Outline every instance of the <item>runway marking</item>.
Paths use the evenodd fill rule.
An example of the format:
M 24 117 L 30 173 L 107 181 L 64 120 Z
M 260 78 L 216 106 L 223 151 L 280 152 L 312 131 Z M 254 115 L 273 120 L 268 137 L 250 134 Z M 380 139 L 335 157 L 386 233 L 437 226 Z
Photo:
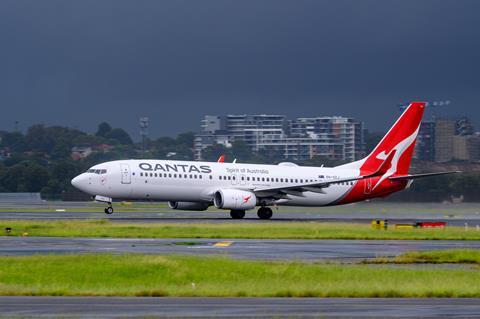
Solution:
M 231 246 L 233 243 L 233 241 L 222 241 L 224 242 L 219 242 L 214 244 L 213 246 L 215 247 L 219 247 L 223 248 Z

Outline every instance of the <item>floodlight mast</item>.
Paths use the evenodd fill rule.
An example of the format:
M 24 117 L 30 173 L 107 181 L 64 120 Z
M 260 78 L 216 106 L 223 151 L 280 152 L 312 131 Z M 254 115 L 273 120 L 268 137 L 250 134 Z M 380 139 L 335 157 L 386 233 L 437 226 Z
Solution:
M 142 140 L 142 150 L 144 156 L 146 154 L 148 133 L 149 119 L 148 117 L 143 117 L 139 119 L 140 127 L 140 133 Z

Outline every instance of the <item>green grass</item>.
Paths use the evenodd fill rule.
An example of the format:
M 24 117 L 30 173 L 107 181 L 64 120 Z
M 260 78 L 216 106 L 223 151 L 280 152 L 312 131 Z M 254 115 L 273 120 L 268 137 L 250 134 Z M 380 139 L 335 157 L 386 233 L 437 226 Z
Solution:
M 323 264 L 292 262 L 242 261 L 225 258 L 211 257 L 158 256 L 148 255 L 38 255 L 24 257 L 3 257 L 0 266 L 0 295 L 35 295 L 116 296 L 161 296 L 282 297 L 480 297 L 480 271 L 473 269 L 411 269 L 393 268 L 386 266 Z
M 480 265 L 480 250 L 468 249 L 456 249 L 452 250 L 433 251 L 423 252 L 409 252 L 393 258 L 378 258 L 372 261 L 366 261 L 366 263 L 385 263 L 408 264 L 420 264 L 418 263 L 437 264 L 451 263 L 458 264 L 475 264 Z
M 6 234 L 4 229 L 8 226 L 12 228 L 11 236 L 18 236 L 25 233 L 30 236 L 75 237 L 111 237 L 142 238 L 242 238 L 265 239 L 364 239 L 437 240 L 480 240 L 480 231 L 471 228 L 467 230 L 461 227 L 448 227 L 444 229 L 415 229 L 399 230 L 395 229 L 383 230 L 376 230 L 365 224 L 320 223 L 314 222 L 262 223 L 249 224 L 235 222 L 218 224 L 192 223 L 116 223 L 105 220 L 83 221 L 70 220 L 66 221 L 9 221 L 1 220 L 0 225 L 0 232 Z

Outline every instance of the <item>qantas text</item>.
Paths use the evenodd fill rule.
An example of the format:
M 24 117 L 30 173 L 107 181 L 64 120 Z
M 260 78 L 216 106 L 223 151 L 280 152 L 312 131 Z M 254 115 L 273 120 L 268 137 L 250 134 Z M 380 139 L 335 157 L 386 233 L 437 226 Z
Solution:
M 212 171 L 209 165 L 203 165 L 195 166 L 197 165 L 177 164 L 155 164 L 155 165 L 148 163 L 140 163 L 139 168 L 145 171 L 154 171 L 173 172 L 177 172 L 190 173 L 194 172 L 199 173 L 211 173 Z

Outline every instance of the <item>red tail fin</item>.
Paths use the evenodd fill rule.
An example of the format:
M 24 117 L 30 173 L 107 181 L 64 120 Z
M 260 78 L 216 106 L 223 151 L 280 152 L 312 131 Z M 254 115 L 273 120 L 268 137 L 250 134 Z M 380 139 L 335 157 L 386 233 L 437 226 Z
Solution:
M 423 115 L 426 103 L 422 102 L 412 102 L 392 127 L 375 148 L 362 162 L 360 169 L 362 175 L 377 171 L 382 164 L 387 158 L 387 154 L 390 154 L 394 149 L 395 153 L 391 160 L 390 175 L 397 174 L 408 174 L 409 168 L 415 145 L 416 139 Z

